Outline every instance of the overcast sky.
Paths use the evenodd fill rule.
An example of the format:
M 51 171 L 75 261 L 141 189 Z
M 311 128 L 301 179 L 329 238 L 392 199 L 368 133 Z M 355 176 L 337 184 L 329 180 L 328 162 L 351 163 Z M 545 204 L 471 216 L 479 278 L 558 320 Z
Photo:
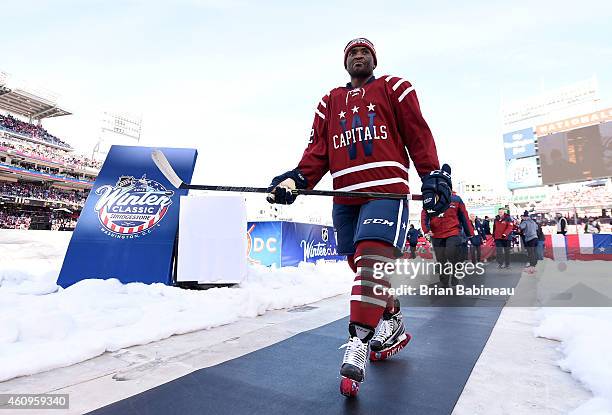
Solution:
M 193 147 L 200 150 L 195 181 L 212 184 L 267 185 L 271 177 L 296 166 L 307 141 L 316 103 L 327 91 L 348 81 L 342 63 L 344 44 L 356 36 L 366 36 L 376 45 L 379 65 L 374 75 L 392 74 L 406 78 L 415 85 L 425 117 L 435 136 L 441 160 L 452 164 L 456 178 L 504 187 L 503 151 L 499 117 L 501 99 L 510 101 L 597 75 L 602 97 L 612 97 L 612 1 L 469 2 L 319 2 L 173 1 L 20 1 L 2 3 L 0 70 L 40 84 L 60 94 L 59 103 L 75 115 L 45 121 L 44 126 L 79 149 L 90 152 L 97 139 L 100 113 L 103 109 L 143 114 L 143 145 Z M 321 185 L 331 187 L 329 178 Z

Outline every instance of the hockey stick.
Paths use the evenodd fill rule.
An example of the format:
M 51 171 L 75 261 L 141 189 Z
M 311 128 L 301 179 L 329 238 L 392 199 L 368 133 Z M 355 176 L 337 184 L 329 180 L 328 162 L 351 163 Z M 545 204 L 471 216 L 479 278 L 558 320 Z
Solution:
M 201 190 L 239 192 L 258 193 L 269 193 L 267 188 L 249 187 L 188 184 L 182 181 L 172 167 L 162 151 L 155 149 L 151 155 L 155 164 L 168 181 L 177 189 Z M 393 199 L 422 200 L 422 195 L 393 193 L 371 192 L 341 191 L 327 190 L 316 190 L 296 189 L 291 192 L 297 195 L 331 196 L 346 197 L 357 197 Z

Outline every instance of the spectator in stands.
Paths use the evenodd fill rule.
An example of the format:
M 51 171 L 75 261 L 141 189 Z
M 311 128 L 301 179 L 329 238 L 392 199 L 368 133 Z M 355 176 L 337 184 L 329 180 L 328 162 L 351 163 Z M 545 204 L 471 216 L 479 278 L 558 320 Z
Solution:
M 557 213 L 556 216 L 557 234 L 561 234 L 566 235 L 567 231 L 567 227 L 568 223 L 566 218 L 561 215 L 561 213 Z
M 83 205 L 89 193 L 85 191 L 69 190 L 63 190 L 53 187 L 48 188 L 48 187 L 38 184 L 32 183 L 18 183 L 0 182 L 0 194 L 11 196 L 34 199 L 57 202 L 61 202 L 74 205 Z
M 410 247 L 410 254 L 412 259 L 416 259 L 416 249 L 418 242 L 419 237 L 421 236 L 421 232 L 415 228 L 413 224 L 410 224 L 410 226 L 407 234 L 408 236 L 408 240 Z
M 525 211 L 522 217 L 522 221 L 519 226 L 520 232 L 523 238 L 529 261 L 529 266 L 524 270 L 531 274 L 535 273 L 535 267 L 537 263 L 536 249 L 538 244 L 538 238 L 537 231 L 538 227 L 535 221 L 529 216 L 529 212 Z
M 20 212 L 13 208 L 3 208 L 0 212 L 0 229 L 29 229 L 31 221 L 31 217 L 25 212 Z
M 47 207 L 38 207 L 25 205 L 5 204 L 0 206 L 0 229 L 30 229 L 33 222 L 33 218 L 47 218 L 51 220 L 51 230 L 72 230 L 76 226 L 76 222 L 80 212 L 74 212 L 66 210 L 58 210 L 52 211 Z
M 66 143 L 49 133 L 40 125 L 34 125 L 17 119 L 9 115 L 6 116 L 0 115 L 0 125 L 3 129 L 42 140 L 60 146 L 67 148 L 72 148 Z
M 506 212 L 504 208 L 500 208 L 494 221 L 493 230 L 493 236 L 495 240 L 496 250 L 496 255 L 498 264 L 498 268 L 503 269 L 503 268 L 510 269 L 510 239 L 513 228 L 513 221 L 511 216 Z
M 63 164 L 72 167 L 86 167 L 99 170 L 102 163 L 98 161 L 90 159 L 83 155 L 69 153 L 65 150 L 56 149 L 48 146 L 22 141 L 19 142 L 12 140 L 5 139 L 0 141 L 0 151 L 7 149 L 15 150 L 17 154 L 44 161 L 50 161 L 59 164 Z

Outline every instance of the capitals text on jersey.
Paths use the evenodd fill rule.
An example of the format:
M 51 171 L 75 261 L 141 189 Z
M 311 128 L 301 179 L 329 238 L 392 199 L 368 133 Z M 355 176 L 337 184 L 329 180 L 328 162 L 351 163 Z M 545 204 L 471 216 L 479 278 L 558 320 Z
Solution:
M 350 129 L 339 135 L 334 135 L 333 138 L 334 149 L 345 147 L 358 142 L 373 140 L 387 140 L 387 126 L 385 125 L 378 126 L 378 132 L 376 124 L 372 126 L 362 127 L 362 126 Z M 377 135 L 379 131 L 381 135 Z

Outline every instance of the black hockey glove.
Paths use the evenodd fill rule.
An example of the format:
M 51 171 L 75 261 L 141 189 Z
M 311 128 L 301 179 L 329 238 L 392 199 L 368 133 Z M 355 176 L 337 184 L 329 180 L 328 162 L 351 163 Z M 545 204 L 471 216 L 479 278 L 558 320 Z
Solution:
M 437 216 L 444 212 L 450 206 L 452 190 L 451 169 L 448 164 L 444 164 L 440 170 L 434 170 L 422 178 L 422 185 L 421 190 L 423 198 L 423 207 L 430 216 Z
M 292 193 L 291 189 L 284 187 L 277 187 L 280 183 L 289 178 L 294 180 L 297 189 L 303 189 L 307 188 L 307 180 L 299 170 L 295 169 L 273 178 L 267 190 L 274 195 L 274 199 L 268 195 L 267 200 L 269 203 L 284 204 L 291 204 L 295 201 L 296 195 Z

